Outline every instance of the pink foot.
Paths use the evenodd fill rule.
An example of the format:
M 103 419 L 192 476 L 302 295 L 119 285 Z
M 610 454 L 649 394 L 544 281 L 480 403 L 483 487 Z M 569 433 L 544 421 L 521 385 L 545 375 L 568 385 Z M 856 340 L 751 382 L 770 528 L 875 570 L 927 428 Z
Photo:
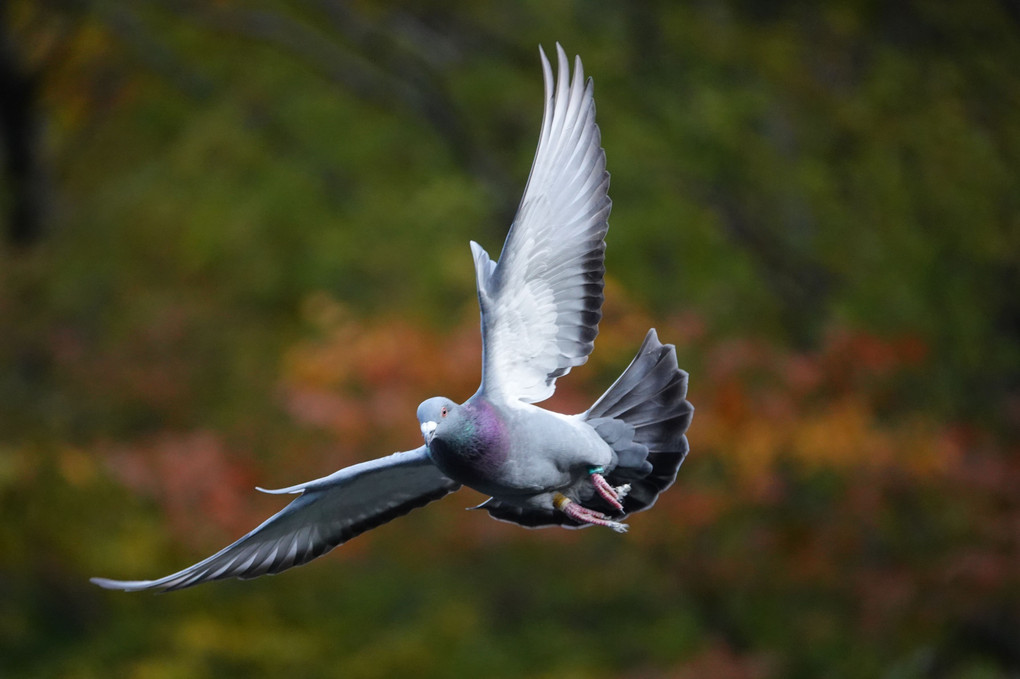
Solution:
M 619 533 L 627 532 L 628 525 L 613 520 L 601 513 L 582 506 L 572 501 L 561 494 L 557 494 L 554 500 L 554 506 L 571 518 L 582 523 L 607 527 Z
M 602 498 L 618 511 L 623 512 L 623 506 L 620 501 L 630 487 L 623 487 L 617 489 L 610 485 L 608 481 L 598 472 L 591 472 L 590 477 L 595 489 Z

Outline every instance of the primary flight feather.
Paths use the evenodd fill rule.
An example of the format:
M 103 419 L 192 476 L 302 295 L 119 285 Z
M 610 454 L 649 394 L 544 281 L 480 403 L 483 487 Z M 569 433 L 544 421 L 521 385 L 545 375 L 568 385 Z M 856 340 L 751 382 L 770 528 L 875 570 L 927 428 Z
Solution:
M 178 589 L 213 580 L 274 574 L 309 561 L 357 535 L 467 485 L 492 497 L 481 505 L 492 517 L 531 527 L 558 525 L 571 528 L 599 525 L 624 533 L 626 515 L 648 508 L 673 481 L 689 449 L 685 434 L 694 410 L 686 399 L 687 374 L 678 368 L 674 346 L 660 344 L 654 329 L 649 331 L 634 360 L 612 386 L 584 414 L 564 415 L 533 406 L 553 394 L 556 379 L 587 360 L 598 332 L 603 296 L 605 238 L 611 204 L 608 194 L 609 179 L 595 115 L 592 80 L 585 80 L 580 59 L 576 57 L 572 76 L 566 54 L 557 43 L 557 75 L 540 49 L 545 85 L 545 104 L 538 146 L 527 186 L 497 263 L 479 245 L 472 242 L 483 337 L 482 380 L 479 390 L 462 405 L 443 397 L 429 398 L 416 411 L 425 446 L 351 466 L 320 479 L 269 493 L 299 494 L 289 505 L 235 543 L 189 568 L 156 580 L 128 581 L 92 578 L 101 587 L 130 591 Z

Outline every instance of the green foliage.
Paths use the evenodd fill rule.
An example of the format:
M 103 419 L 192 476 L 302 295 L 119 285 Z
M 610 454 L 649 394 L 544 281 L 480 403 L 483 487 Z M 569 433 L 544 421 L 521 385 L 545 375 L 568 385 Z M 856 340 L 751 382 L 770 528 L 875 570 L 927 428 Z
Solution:
M 0 244 L 0 672 L 24 677 L 387 676 L 994 677 L 1020 673 L 1017 415 L 1020 174 L 1020 24 L 1010 3 L 738 2 L 349 3 L 21 2 L 0 12 L 18 67 L 35 76 L 45 194 L 45 235 L 32 245 Z M 655 324 L 691 372 L 692 452 L 675 487 L 621 539 L 606 532 L 525 531 L 461 509 L 479 498 L 466 491 L 381 529 L 296 572 L 246 583 L 222 583 L 161 597 L 110 594 L 88 585 L 87 576 L 149 577 L 180 568 L 243 533 L 279 507 L 278 498 L 252 496 L 251 486 L 291 484 L 370 457 L 418 445 L 413 408 L 434 392 L 464 399 L 477 386 L 479 345 L 469 238 L 496 254 L 523 188 L 538 133 L 541 87 L 536 46 L 558 40 L 593 74 L 613 199 L 606 315 L 592 362 L 561 380 L 554 407 L 580 411 L 618 374 L 648 327 Z M 9 210 L 18 187 L 6 181 L 0 209 Z

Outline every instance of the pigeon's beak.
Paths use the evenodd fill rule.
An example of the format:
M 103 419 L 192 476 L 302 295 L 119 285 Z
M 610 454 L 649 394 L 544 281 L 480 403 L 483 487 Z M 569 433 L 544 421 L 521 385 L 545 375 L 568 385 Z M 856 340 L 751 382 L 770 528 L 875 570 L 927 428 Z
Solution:
M 421 431 L 427 445 L 430 444 L 438 424 L 433 421 L 426 421 L 421 424 Z

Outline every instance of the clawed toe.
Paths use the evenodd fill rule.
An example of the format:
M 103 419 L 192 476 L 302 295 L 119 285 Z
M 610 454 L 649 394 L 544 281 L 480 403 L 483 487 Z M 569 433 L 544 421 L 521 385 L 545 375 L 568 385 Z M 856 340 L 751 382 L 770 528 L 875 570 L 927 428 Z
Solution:
M 594 487 L 598 494 L 618 512 L 623 512 L 623 506 L 621 501 L 631 489 L 629 484 L 615 488 L 602 476 L 600 467 L 590 471 L 590 477 Z
M 571 518 L 583 524 L 597 525 L 607 527 L 618 533 L 625 533 L 628 529 L 628 525 L 611 519 L 602 513 L 587 508 L 570 500 L 562 494 L 557 493 L 554 500 L 554 506 Z

